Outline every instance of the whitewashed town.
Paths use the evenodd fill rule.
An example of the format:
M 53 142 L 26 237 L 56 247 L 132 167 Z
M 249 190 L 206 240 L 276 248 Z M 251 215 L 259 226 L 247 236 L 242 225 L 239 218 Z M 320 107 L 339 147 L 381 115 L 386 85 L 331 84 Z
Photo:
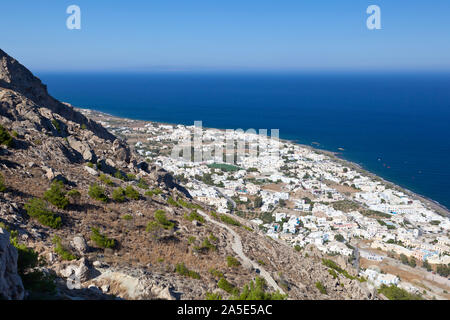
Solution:
M 124 137 L 133 144 L 137 153 L 170 172 L 186 187 L 193 198 L 209 206 L 218 213 L 230 213 L 247 219 L 259 230 L 277 241 L 282 241 L 300 251 L 308 244 L 313 244 L 321 251 L 331 256 L 343 256 L 357 264 L 361 277 L 378 287 L 383 284 L 396 285 L 412 293 L 422 292 L 422 288 L 408 278 L 411 272 L 420 274 L 419 278 L 433 281 L 450 290 L 448 275 L 440 276 L 439 268 L 450 264 L 450 242 L 449 238 L 450 222 L 448 211 L 429 200 L 420 197 L 385 181 L 363 170 L 354 164 L 341 160 L 331 153 L 277 139 L 252 131 L 234 130 L 230 136 L 235 142 L 224 141 L 225 130 L 203 128 L 201 150 L 204 154 L 220 154 L 221 157 L 197 158 L 198 146 L 191 145 L 191 140 L 194 135 L 195 126 L 178 125 L 120 119 L 97 113 L 97 120 L 114 133 Z M 252 152 L 252 142 L 259 145 L 258 152 Z M 380 265 L 386 265 L 389 272 L 381 269 Z M 222 150 L 231 157 L 222 156 Z M 240 142 L 247 141 L 248 146 Z

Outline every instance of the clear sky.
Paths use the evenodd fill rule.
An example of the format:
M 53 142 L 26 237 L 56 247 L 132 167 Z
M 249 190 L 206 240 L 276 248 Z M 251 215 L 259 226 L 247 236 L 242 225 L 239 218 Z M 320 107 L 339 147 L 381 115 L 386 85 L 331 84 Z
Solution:
M 34 71 L 97 70 L 214 70 L 218 69 L 237 70 L 450 70 L 450 0 L 200 0 L 108 0 L 4 0 L 1 5 L 0 18 L 0 47 Z M 66 8 L 73 3 L 81 7 L 82 30 L 67 30 L 66 25 Z M 372 4 L 380 6 L 382 30 L 368 30 L 366 26 L 366 8 Z

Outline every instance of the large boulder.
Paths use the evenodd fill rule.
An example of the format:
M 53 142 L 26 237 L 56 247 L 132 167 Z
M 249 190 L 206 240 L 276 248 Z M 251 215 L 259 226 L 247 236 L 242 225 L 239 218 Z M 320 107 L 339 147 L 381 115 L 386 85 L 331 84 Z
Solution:
M 185 188 L 177 183 L 176 182 L 172 174 L 167 171 L 161 167 L 154 165 L 150 170 L 150 178 L 156 181 L 161 185 L 168 189 L 175 189 L 182 193 L 187 197 L 191 199 L 192 197 L 186 188 Z
M 85 281 L 89 280 L 91 274 L 88 262 L 86 258 L 81 258 L 81 259 L 73 263 L 71 263 L 61 270 L 60 273 L 63 277 L 68 278 L 73 277 L 75 281 L 85 282 Z
M 24 298 L 24 289 L 22 281 L 17 271 L 17 263 L 18 255 L 17 251 L 15 247 L 11 245 L 10 240 L 10 236 L 8 232 L 0 227 L 0 299 L 15 300 L 20 300 Z
M 85 161 L 89 161 L 92 162 L 95 160 L 95 156 L 88 143 L 84 142 L 81 141 L 71 136 L 70 135 L 67 139 L 67 140 L 71 148 L 75 150 L 80 153 Z
M 85 254 L 88 250 L 89 249 L 87 244 L 83 236 L 75 236 L 71 242 L 71 246 L 79 253 L 81 254 Z
M 161 283 L 157 280 L 141 274 L 135 270 L 138 273 L 133 275 L 125 271 L 123 272 L 119 271 L 107 270 L 95 279 L 95 281 L 103 285 L 114 284 L 110 286 L 111 292 L 122 298 L 136 300 L 160 299 L 167 300 L 176 300 L 177 298 L 171 287 L 168 283 Z
M 112 151 L 118 161 L 125 163 L 129 163 L 130 162 L 131 154 L 129 147 L 122 141 L 118 139 L 117 139 L 113 141 Z

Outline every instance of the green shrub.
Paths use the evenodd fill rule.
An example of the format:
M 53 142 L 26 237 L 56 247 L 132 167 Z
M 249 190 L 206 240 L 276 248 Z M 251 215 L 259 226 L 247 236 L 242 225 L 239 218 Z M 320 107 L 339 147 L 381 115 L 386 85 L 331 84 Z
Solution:
M 140 196 L 139 192 L 136 190 L 130 185 L 126 187 L 125 192 L 126 197 L 133 200 L 139 200 Z
M 0 192 L 5 192 L 7 188 L 6 187 L 5 183 L 4 182 L 4 178 L 2 174 L 0 172 Z
M 146 191 L 145 194 L 146 196 L 150 196 L 151 197 L 155 195 L 158 195 L 162 193 L 162 190 L 158 188 L 154 188 L 156 189 Z
M 128 173 L 126 176 L 126 177 L 128 181 L 132 181 L 136 179 L 136 176 L 134 174 Z
M 212 268 L 210 269 L 209 270 L 209 271 L 211 274 L 212 275 L 216 278 L 220 278 L 219 279 L 223 277 L 224 276 L 223 272 L 220 271 L 216 269 Z
M 241 226 L 241 223 L 240 223 L 234 219 L 226 215 L 222 214 L 221 216 L 220 214 L 220 220 L 225 223 L 235 226 Z
M 131 215 L 127 214 L 125 216 L 124 214 L 121 218 L 124 220 L 128 221 L 133 219 L 133 217 Z
M 250 281 L 250 283 L 245 285 L 241 293 L 235 294 L 233 298 L 237 300 L 285 300 L 288 296 L 282 294 L 278 291 L 271 293 L 266 291 L 267 289 L 267 285 L 264 279 L 260 277 L 256 277 L 254 281 Z
M 184 199 L 179 199 L 178 202 L 179 205 L 185 208 L 194 209 L 202 209 L 202 207 L 200 205 L 191 203 L 183 200 Z
M 125 197 L 125 190 L 123 188 L 119 187 L 119 188 L 114 189 L 112 195 L 112 199 L 117 202 L 124 202 L 126 200 Z
M 199 214 L 196 210 L 194 210 L 189 214 L 185 214 L 184 216 L 187 220 L 192 221 L 196 220 L 202 223 L 206 222 L 205 221 L 204 217 Z
M 42 271 L 38 270 L 33 270 L 21 275 L 22 280 L 24 287 L 30 294 L 27 299 L 31 300 L 35 300 L 42 299 L 49 300 L 52 296 L 56 294 L 55 275 L 47 274 Z
M 201 250 L 213 250 L 213 251 L 217 249 L 216 246 L 211 243 L 208 239 L 204 239 L 201 246 L 200 247 L 196 247 L 196 249 Z
M 339 278 L 338 277 L 338 275 L 334 269 L 328 269 L 329 274 L 335 279 Z
M 81 126 L 81 128 L 82 130 L 86 130 L 87 128 L 86 124 L 83 123 Z
M 157 210 L 154 215 L 156 220 L 164 229 L 168 229 L 169 230 L 174 228 L 176 224 L 168 220 L 164 211 L 162 210 Z
M 329 259 L 322 259 L 322 263 L 326 266 L 332 269 L 333 269 L 347 278 L 353 280 L 358 278 L 349 274 L 347 270 L 343 269 L 340 267 L 333 261 Z
M 38 263 L 38 254 L 32 248 L 28 248 L 26 245 L 19 243 L 18 238 L 18 231 L 11 231 L 7 230 L 10 232 L 10 241 L 13 246 L 17 249 L 18 253 L 18 257 L 17 266 L 19 274 L 23 274 L 28 269 L 36 267 Z
M 28 215 L 36 220 L 43 225 L 56 229 L 61 227 L 62 223 L 61 217 L 58 216 L 52 212 L 53 211 L 48 210 L 46 202 L 37 198 L 29 200 L 27 204 L 25 204 L 25 209 Z
M 87 164 L 86 165 L 91 168 L 95 167 L 93 166 L 95 165 L 91 162 L 87 162 Z
M 158 195 L 162 193 L 162 190 L 158 188 L 154 188 L 156 189 L 153 189 L 153 193 L 156 195 Z
M 200 279 L 200 277 L 199 273 L 196 272 L 188 269 L 184 264 L 185 263 L 179 263 L 176 265 L 175 272 L 183 276 L 190 277 L 194 279 Z
M 0 144 L 5 145 L 8 147 L 12 147 L 13 145 L 13 139 L 7 130 L 1 125 L 0 126 Z
M 149 189 L 149 187 L 147 183 L 146 183 L 144 179 L 141 178 L 138 182 L 137 185 L 140 188 L 145 190 Z
M 61 131 L 60 123 L 55 119 L 51 119 L 53 120 L 51 121 L 53 125 L 58 132 L 62 132 Z
M 118 170 L 117 170 L 114 175 L 116 178 L 124 181 L 126 180 L 126 177 Z
M 450 274 L 450 264 L 446 265 L 445 264 L 441 264 L 436 267 L 436 272 L 440 275 L 444 277 L 448 277 Z
M 218 238 L 211 233 L 210 232 L 209 240 L 213 241 L 214 242 L 218 241 Z
M 162 227 L 157 221 L 153 220 L 149 222 L 148 223 L 146 227 L 146 232 L 153 233 L 154 233 L 162 229 Z
M 205 296 L 205 300 L 222 300 L 222 296 L 220 294 L 216 293 L 214 293 L 206 292 Z
M 63 209 L 65 209 L 69 203 L 69 201 L 66 197 L 66 193 L 64 189 L 64 185 L 61 181 L 57 180 L 56 180 L 52 182 L 50 189 L 47 190 L 44 194 L 43 198 L 58 208 Z
M 89 196 L 94 199 L 99 201 L 106 202 L 108 201 L 108 197 L 107 197 L 103 188 L 97 184 L 94 184 L 90 186 L 88 193 Z
M 107 176 L 104 174 L 100 174 L 99 179 L 105 184 L 109 186 L 114 186 L 114 182 Z
M 101 234 L 97 228 L 91 228 L 91 240 L 95 242 L 97 246 L 101 247 L 102 248 L 114 248 L 116 245 L 116 240 L 114 239 L 109 238 L 106 236 Z
M 167 202 L 168 204 L 173 206 L 175 207 L 179 207 L 179 204 L 171 197 L 170 196 L 167 200 Z
M 77 190 L 75 189 L 73 189 L 67 192 L 67 196 L 74 200 L 79 200 L 81 197 L 81 193 Z
M 387 297 L 388 299 L 393 300 L 421 300 L 423 299 L 419 296 L 414 294 L 409 293 L 405 290 L 398 287 L 394 285 L 387 286 L 383 284 L 382 284 L 378 291 L 380 293 Z
M 226 261 L 227 259 L 227 266 L 230 267 L 237 267 L 241 265 L 241 264 L 235 257 L 231 256 L 227 256 Z
M 212 211 L 210 213 L 211 216 L 217 219 L 218 219 L 218 216 L 216 212 Z
M 189 236 L 188 239 L 188 244 L 191 244 L 195 242 L 196 241 L 196 237 L 194 236 Z
M 55 248 L 54 250 L 62 259 L 63 260 L 69 261 L 77 259 L 78 257 L 72 254 L 68 249 L 63 247 L 61 243 L 61 238 L 57 236 L 56 235 L 53 239 L 53 243 L 55 244 Z
M 323 294 L 327 294 L 327 290 L 326 289 L 320 281 L 319 281 L 315 283 L 316 288 Z
M 238 294 L 239 290 L 233 285 L 229 282 L 223 277 L 218 281 L 218 283 L 217 284 L 219 288 L 230 294 Z

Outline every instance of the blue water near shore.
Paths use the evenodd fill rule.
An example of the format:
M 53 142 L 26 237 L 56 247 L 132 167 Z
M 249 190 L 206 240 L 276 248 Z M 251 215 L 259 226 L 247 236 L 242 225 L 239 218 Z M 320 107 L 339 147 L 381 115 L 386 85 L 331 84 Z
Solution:
M 38 74 L 54 97 L 77 106 L 94 109 L 118 116 L 146 120 L 192 125 L 195 120 L 203 120 L 203 127 L 229 128 L 280 129 L 280 137 L 309 145 L 314 142 L 320 143 L 319 147 L 331 151 L 345 148 L 341 156 L 384 178 L 410 190 L 430 198 L 450 209 L 450 74 L 439 73 L 367 74 L 358 73 L 336 74 L 216 73 L 158 73 L 136 74 L 125 73 L 71 74 L 44 73 Z

